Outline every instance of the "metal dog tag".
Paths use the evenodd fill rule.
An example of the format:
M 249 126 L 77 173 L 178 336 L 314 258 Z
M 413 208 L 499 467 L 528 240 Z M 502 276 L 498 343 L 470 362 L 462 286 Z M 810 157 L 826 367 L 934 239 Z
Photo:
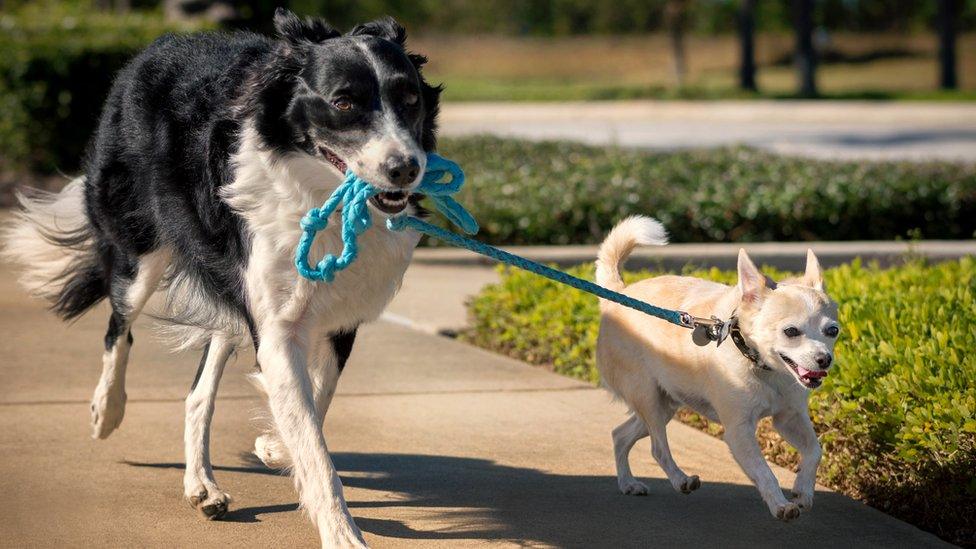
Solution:
M 710 334 L 709 334 L 711 327 L 700 324 L 697 324 L 693 330 L 692 337 L 693 341 L 696 345 L 704 347 L 711 343 L 712 341 Z
M 732 322 L 724 322 L 713 316 L 711 316 L 711 323 L 701 322 L 696 324 L 692 334 L 692 338 L 694 343 L 699 346 L 705 346 L 715 341 L 718 347 L 729 336 L 732 324 Z

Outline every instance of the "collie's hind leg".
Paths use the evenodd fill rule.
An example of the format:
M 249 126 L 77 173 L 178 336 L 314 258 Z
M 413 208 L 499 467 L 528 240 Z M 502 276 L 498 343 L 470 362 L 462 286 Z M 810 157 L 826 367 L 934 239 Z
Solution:
M 233 341 L 222 334 L 215 334 L 205 349 L 196 378 L 185 403 L 186 414 L 184 439 L 186 465 L 184 479 L 184 493 L 190 504 L 209 520 L 217 520 L 227 512 L 231 498 L 220 490 L 214 478 L 210 457 L 210 432 L 217 391 L 224 367 L 234 348 Z
M 150 297 L 154 293 L 170 262 L 170 253 L 168 249 L 159 249 L 137 258 L 131 258 L 120 251 L 116 251 L 109 277 L 110 283 L 109 296 L 112 312 L 105 338 L 102 373 L 91 402 L 92 438 L 106 439 L 122 422 L 126 403 L 125 378 L 129 351 L 133 340 L 130 330 L 133 323 Z
M 640 418 L 633 414 L 628 419 L 612 431 L 619 490 L 625 495 L 647 495 L 648 487 L 633 476 L 629 462 L 629 455 L 635 443 L 649 434 L 645 424 Z

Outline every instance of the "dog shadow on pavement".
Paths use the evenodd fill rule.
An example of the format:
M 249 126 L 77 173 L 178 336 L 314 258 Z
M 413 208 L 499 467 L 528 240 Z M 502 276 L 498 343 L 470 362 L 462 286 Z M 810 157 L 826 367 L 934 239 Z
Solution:
M 487 459 L 407 454 L 332 453 L 345 486 L 393 494 L 389 499 L 360 501 L 347 490 L 348 505 L 361 529 L 378 536 L 404 540 L 496 540 L 528 545 L 562 546 L 720 546 L 727 547 L 767 545 L 816 546 L 823 543 L 824 528 L 830 529 L 831 538 L 867 543 L 893 540 L 892 520 L 877 521 L 881 514 L 834 492 L 817 492 L 813 511 L 788 524 L 772 519 L 754 486 L 711 482 L 704 471 L 701 489 L 690 495 L 678 494 L 664 479 L 641 479 L 650 489 L 646 497 L 620 495 L 614 477 L 552 474 L 534 469 L 501 465 Z M 259 522 L 262 514 L 297 511 L 297 504 L 232 508 L 224 520 L 240 522 Z M 273 475 L 282 474 L 242 454 L 246 467 L 214 466 L 214 470 Z M 362 509 L 389 508 L 389 513 L 368 513 L 394 517 L 412 517 L 406 521 L 362 516 Z M 154 467 L 179 467 L 183 464 L 131 464 Z

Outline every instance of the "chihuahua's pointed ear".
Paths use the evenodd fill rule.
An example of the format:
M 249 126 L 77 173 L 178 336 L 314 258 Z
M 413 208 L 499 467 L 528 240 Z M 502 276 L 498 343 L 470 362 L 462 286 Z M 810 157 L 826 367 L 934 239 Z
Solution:
M 323 42 L 342 35 L 324 20 L 319 18 L 300 18 L 294 13 L 286 9 L 278 7 L 275 12 L 273 21 L 276 32 L 284 39 L 295 46 L 304 42 L 314 44 Z
M 820 291 L 824 291 L 823 273 L 822 268 L 818 259 L 812 249 L 808 249 L 805 272 L 802 282 L 805 285 Z
M 775 284 L 762 273 L 756 266 L 745 251 L 746 250 L 740 248 L 737 265 L 738 277 L 738 285 L 742 295 L 742 301 L 756 303 L 762 300 L 764 294 L 767 290 L 775 288 Z

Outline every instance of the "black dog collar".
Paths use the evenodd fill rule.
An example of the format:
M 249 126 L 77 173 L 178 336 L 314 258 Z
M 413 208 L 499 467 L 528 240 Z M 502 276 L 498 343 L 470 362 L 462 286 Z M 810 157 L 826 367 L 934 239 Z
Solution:
M 732 316 L 729 322 L 730 324 L 729 336 L 740 352 L 757 367 L 764 370 L 771 370 L 771 368 L 762 361 L 759 352 L 747 344 L 741 332 L 737 316 Z

